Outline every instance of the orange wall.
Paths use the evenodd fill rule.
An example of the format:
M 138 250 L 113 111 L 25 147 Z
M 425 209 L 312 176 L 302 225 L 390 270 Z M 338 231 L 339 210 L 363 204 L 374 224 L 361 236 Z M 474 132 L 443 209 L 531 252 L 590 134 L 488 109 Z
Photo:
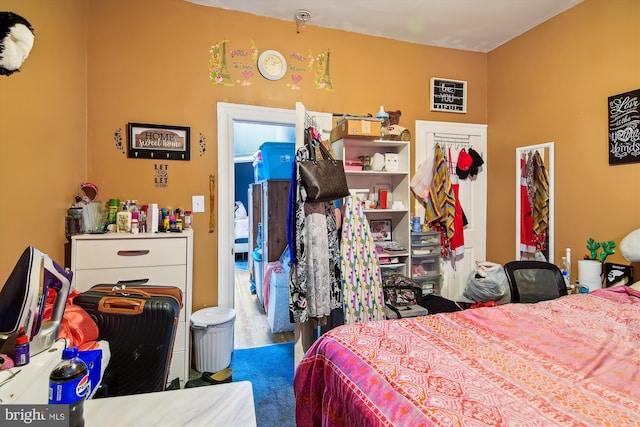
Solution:
M 556 259 L 557 263 L 567 247 L 571 247 L 574 261 L 587 255 L 586 242 L 590 236 L 599 242 L 613 240 L 618 244 L 625 235 L 640 226 L 640 163 L 608 166 L 608 97 L 640 88 L 640 3 L 636 0 L 588 0 L 539 26 L 488 54 L 489 158 L 492 166 L 488 169 L 488 258 L 503 263 L 513 258 L 515 233 L 514 148 L 554 141 L 556 157 L 555 183 L 556 193 Z M 609 257 L 607 261 L 627 263 L 618 253 Z M 640 278 L 640 265 L 636 265 L 636 278 Z M 573 264 L 573 275 L 577 278 L 577 266 Z
M 36 1 L 2 0 L 1 10 L 17 13 L 29 21 L 35 32 L 35 43 L 30 55 L 19 71 L 9 76 L 0 76 L 0 200 L 2 204 L 0 211 L 0 287 L 4 283 L 23 250 L 28 246 L 33 246 L 48 254 L 60 264 L 64 264 L 64 219 L 67 209 L 72 202 L 79 186 L 87 177 L 87 28 L 87 0 Z
M 134 198 L 143 203 L 154 201 L 163 206 L 190 206 L 192 195 L 204 194 L 208 200 L 208 176 L 217 172 L 217 140 L 216 103 L 222 101 L 294 109 L 296 101 L 302 101 L 310 110 L 334 112 L 376 113 L 380 104 L 403 111 L 402 123 L 409 125 L 419 118 L 443 119 L 428 113 L 428 80 L 434 75 L 468 80 L 475 91 L 467 121 L 486 122 L 486 55 L 434 48 L 316 28 L 310 25 L 297 35 L 294 23 L 199 6 L 180 0 L 120 0 L 107 2 L 91 1 L 88 61 L 89 77 L 88 124 L 88 176 L 105 194 L 123 199 Z M 250 49 L 252 39 L 259 50 L 276 49 L 288 56 L 292 53 L 307 55 L 310 49 L 315 54 L 327 48 L 332 49 L 330 70 L 335 89 L 331 92 L 318 90 L 312 84 L 310 73 L 304 75 L 300 90 L 289 90 L 290 76 L 278 82 L 265 81 L 254 67 L 250 86 L 214 86 L 208 78 L 209 52 L 212 45 L 227 39 L 227 63 L 235 81 L 240 78 L 240 72 L 232 67 L 231 50 Z M 191 162 L 169 161 L 169 188 L 159 190 L 152 185 L 155 161 L 129 159 L 114 147 L 112 135 L 115 130 L 135 121 L 146 123 L 174 124 L 190 126 L 192 135 Z M 208 233 L 209 206 L 207 201 L 207 213 L 195 215 L 193 310 L 217 303 L 217 268 L 232 268 L 217 265 L 217 233 Z M 206 154 L 200 155 L 198 141 L 200 133 L 206 138 Z M 225 177 L 219 176 L 216 181 L 221 185 L 228 185 Z

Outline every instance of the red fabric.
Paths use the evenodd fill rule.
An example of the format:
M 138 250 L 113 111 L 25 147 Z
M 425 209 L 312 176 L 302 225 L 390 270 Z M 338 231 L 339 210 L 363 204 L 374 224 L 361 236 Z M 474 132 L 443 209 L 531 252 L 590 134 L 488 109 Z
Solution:
M 76 290 L 72 290 L 69 295 L 61 323 L 60 330 L 57 338 L 64 338 L 68 340 L 68 346 L 76 346 L 80 350 L 92 350 L 98 348 L 97 340 L 99 333 L 98 327 L 86 311 L 80 307 L 72 304 L 73 299 L 81 293 Z M 54 290 L 49 290 L 43 317 L 43 321 L 50 320 L 56 293 Z

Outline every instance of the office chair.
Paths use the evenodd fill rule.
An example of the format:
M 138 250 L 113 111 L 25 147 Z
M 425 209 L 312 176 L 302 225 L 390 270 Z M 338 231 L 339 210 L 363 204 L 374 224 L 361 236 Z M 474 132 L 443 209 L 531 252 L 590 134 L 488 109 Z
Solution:
M 567 295 L 566 285 L 560 269 L 555 265 L 551 263 L 542 261 L 512 261 L 504 264 L 504 269 L 507 276 L 511 292 L 511 303 L 532 303 L 540 301 L 555 299 L 561 296 Z

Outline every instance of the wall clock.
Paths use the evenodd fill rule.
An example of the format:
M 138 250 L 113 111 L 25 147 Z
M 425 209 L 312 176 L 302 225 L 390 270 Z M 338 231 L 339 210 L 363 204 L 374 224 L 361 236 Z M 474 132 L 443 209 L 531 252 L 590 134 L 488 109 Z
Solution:
M 257 65 L 262 76 L 269 80 L 279 80 L 286 74 L 287 68 L 287 64 L 283 55 L 277 51 L 273 50 L 266 50 L 260 54 Z

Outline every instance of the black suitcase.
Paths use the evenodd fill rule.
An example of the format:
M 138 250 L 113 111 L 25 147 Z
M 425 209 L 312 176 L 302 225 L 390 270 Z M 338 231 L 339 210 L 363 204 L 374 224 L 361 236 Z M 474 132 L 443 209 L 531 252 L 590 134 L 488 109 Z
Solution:
M 109 344 L 111 356 L 105 371 L 101 385 L 101 391 L 95 397 L 110 397 L 160 391 L 165 390 L 182 301 L 182 293 L 178 287 L 145 285 L 137 286 L 95 285 L 89 290 L 75 297 L 73 303 L 83 308 L 97 324 L 99 331 L 98 340 L 106 340 Z

